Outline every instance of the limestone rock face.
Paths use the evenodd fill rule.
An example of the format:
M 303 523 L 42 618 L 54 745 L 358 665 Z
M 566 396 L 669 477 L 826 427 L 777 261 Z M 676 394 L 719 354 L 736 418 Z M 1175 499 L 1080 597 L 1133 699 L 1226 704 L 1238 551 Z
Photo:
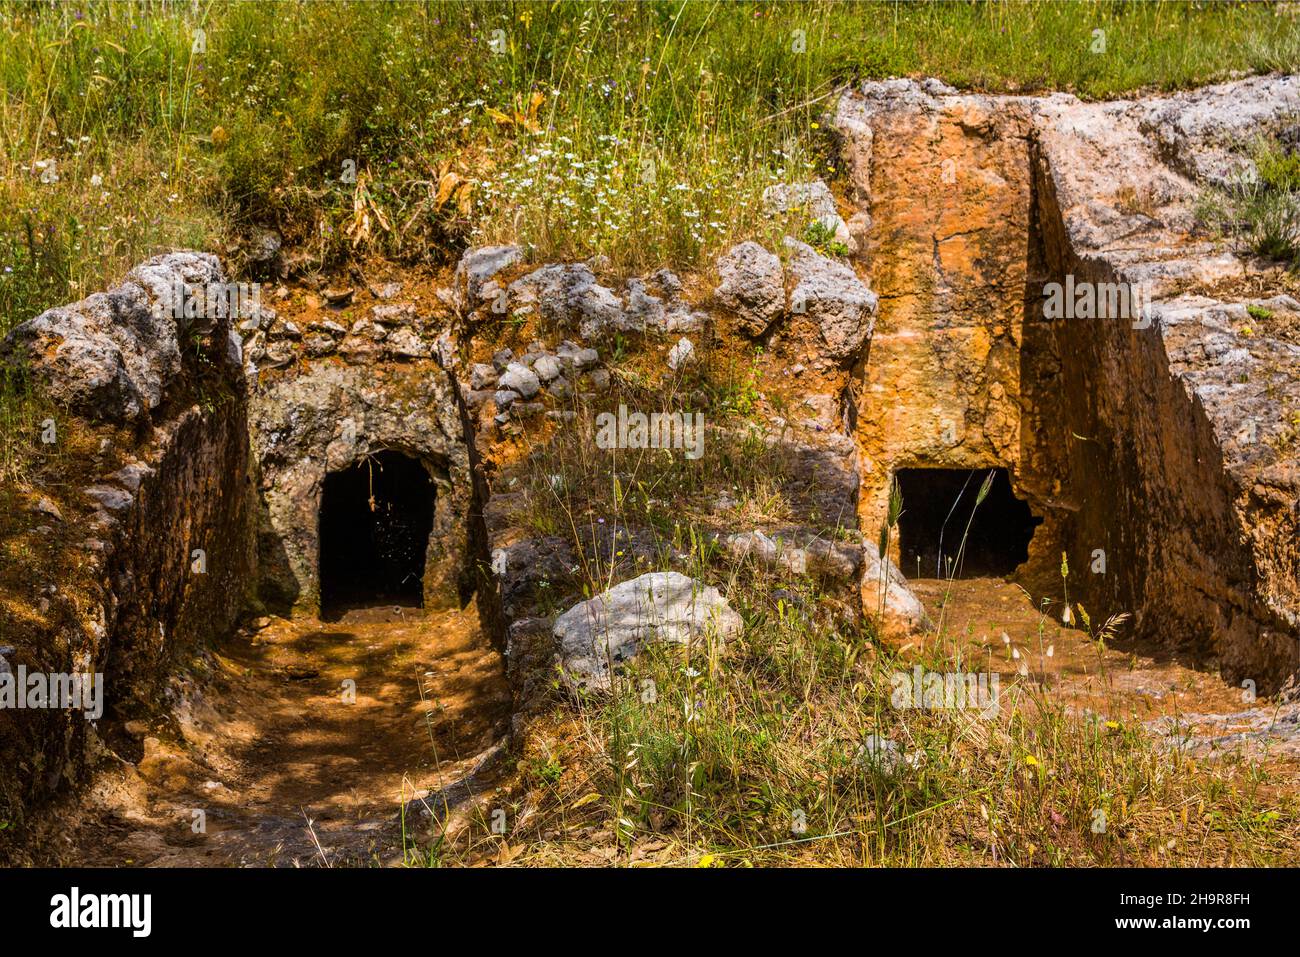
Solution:
M 785 310 L 784 275 L 780 259 L 755 242 L 749 241 L 735 245 L 717 261 L 720 282 L 715 292 L 715 298 L 722 307 L 733 312 L 744 330 L 753 336 L 761 335 Z
M 46 387 L 54 400 L 93 420 L 128 422 L 138 420 L 159 406 L 183 367 L 182 344 L 194 342 L 208 355 L 226 356 L 230 331 L 230 316 L 184 317 L 183 287 L 202 287 L 226 281 L 218 259 L 210 254 L 179 252 L 156 257 L 131 270 L 122 285 L 70 305 L 54 308 L 15 327 L 0 346 L 0 353 L 20 356 Z
M 37 502 L 40 516 L 57 523 L 76 559 L 46 585 L 26 627 L 3 635 L 8 662 L 35 670 L 107 674 L 103 706 L 120 719 L 155 715 L 180 662 L 229 632 L 243 608 L 254 575 L 253 512 L 249 486 L 249 450 L 244 382 L 238 359 L 229 349 L 229 316 L 175 318 L 172 305 L 178 280 L 194 286 L 225 281 L 217 258 L 205 254 L 175 253 L 154 258 L 131 271 L 122 286 L 47 312 L 13 330 L 0 363 L 18 360 L 42 379 L 57 400 L 70 402 L 97 453 L 76 463 L 79 469 L 96 468 L 77 496 Z M 50 708 L 7 712 L 0 724 L 0 749 L 14 758 L 0 768 L 0 795 L 11 821 L 22 823 L 25 806 L 78 782 L 104 751 L 83 711 Z M 188 399 L 188 388 L 201 376 L 208 404 Z M 121 423 L 137 424 L 128 437 Z
M 605 691 L 611 687 L 611 664 L 616 672 L 622 662 L 632 659 L 648 641 L 665 641 L 680 644 L 708 639 L 725 640 L 743 630 L 743 621 L 714 588 L 676 572 L 654 572 L 620 583 L 607 591 L 568 610 L 556 620 L 552 631 L 559 644 L 558 656 L 565 675 L 576 686 Z
M 919 463 L 938 467 L 975 468 L 1001 462 L 1015 475 L 1023 458 L 1035 454 L 1032 420 L 1022 427 L 1022 347 L 1028 265 L 1026 254 L 1030 219 L 1029 108 L 1017 99 L 955 94 L 940 84 L 897 80 L 868 84 L 839 102 L 834 122 L 843 135 L 843 157 L 850 176 L 850 193 L 873 225 L 864 237 L 863 258 L 870 263 L 868 283 L 880 301 L 855 412 L 863 481 L 861 527 L 877 530 L 886 512 L 889 476 L 899 464 Z
M 472 493 L 468 454 L 453 380 L 432 361 L 369 365 L 311 364 L 294 374 L 264 383 L 251 396 L 250 425 L 253 447 L 262 468 L 258 492 L 261 509 L 259 544 L 262 595 L 272 606 L 315 612 L 319 601 L 319 552 L 318 519 L 324 481 L 327 473 L 345 469 L 372 451 L 394 447 L 423 463 L 436 489 L 434 524 L 426 561 L 424 589 L 426 607 L 443 607 L 457 603 L 467 570 L 467 514 Z
M 1244 147 L 1254 135 L 1290 135 L 1300 103 L 1300 78 L 1273 76 L 1247 79 L 1168 96 L 1087 104 L 1067 94 L 1021 97 L 960 93 L 932 80 L 870 82 L 840 100 L 836 113 L 854 200 L 870 224 L 863 252 L 887 336 L 874 336 L 855 412 L 863 476 L 861 526 L 878 529 L 886 507 L 889 472 L 900 465 L 960 468 L 1007 467 L 1015 491 L 1043 518 L 1020 576 L 1059 600 L 1060 554 L 1069 557 L 1071 598 L 1085 603 L 1094 620 L 1128 611 L 1136 633 L 1221 667 L 1227 677 L 1273 688 L 1300 667 L 1300 471 L 1287 443 L 1289 413 L 1300 403 L 1300 343 L 1274 266 L 1253 261 L 1231 243 L 1194 232 L 1198 197 L 1250 166 Z M 1051 287 L 1134 290 L 1139 314 L 1101 318 L 1048 316 L 1042 306 Z M 1089 572 L 1103 554 L 1107 572 Z
M 1041 109 L 1037 177 L 1048 263 L 1077 283 L 1115 283 L 1141 291 L 1145 309 L 1136 321 L 1093 321 L 1088 335 L 1060 335 L 1066 403 L 1058 428 L 1098 438 L 1089 448 L 1062 442 L 1064 466 L 1082 489 L 1072 524 L 1076 543 L 1126 557 L 1086 583 L 1090 599 L 1135 610 L 1138 630 L 1205 662 L 1217 661 L 1226 678 L 1272 689 L 1300 668 L 1300 467 L 1294 444 L 1294 410 L 1300 407 L 1300 339 L 1294 305 L 1280 291 L 1280 268 L 1248 259 L 1228 243 L 1189 236 L 1200 194 L 1250 165 L 1242 147 L 1255 137 L 1292 130 L 1300 103 L 1300 77 L 1260 77 L 1159 98 L 1103 104 L 1049 103 Z M 1099 471 L 1106 479 L 1089 481 L 1083 476 Z M 1088 398 L 1070 393 L 1087 387 Z

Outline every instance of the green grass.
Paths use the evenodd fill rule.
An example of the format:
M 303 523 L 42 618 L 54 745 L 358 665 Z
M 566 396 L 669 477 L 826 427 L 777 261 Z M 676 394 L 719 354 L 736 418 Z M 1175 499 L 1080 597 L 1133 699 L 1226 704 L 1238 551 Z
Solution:
M 846 866 L 1123 865 L 1185 862 L 1268 863 L 1286 859 L 1284 830 L 1240 836 L 1241 821 L 1279 820 L 1273 804 L 1255 796 L 1248 769 L 1227 764 L 1199 772 L 1140 730 L 1070 711 L 1049 692 L 1005 678 L 1000 694 L 1014 703 L 995 721 L 958 709 L 900 711 L 889 707 L 891 674 L 915 663 L 872 652 L 869 635 L 849 631 L 815 611 L 809 617 L 773 603 L 762 586 L 732 586 L 749 624 L 720 667 L 711 668 L 701 654 L 687 664 L 679 652 L 644 655 L 621 693 L 582 712 L 606 750 L 588 774 L 609 800 L 608 812 L 625 847 L 664 834 L 677 846 L 677 863 L 687 863 L 706 853 L 732 864 L 817 863 Z M 939 671 L 980 670 L 984 663 L 944 659 L 932 665 Z
M 854 78 L 930 73 L 958 85 L 995 89 L 1072 89 L 1093 97 L 1194 84 L 1240 71 L 1282 70 L 1296 64 L 1300 41 L 1292 15 L 1261 5 L 1013 3 L 971 4 L 716 4 L 693 2 L 607 3 L 207 4 L 195 15 L 188 6 L 109 3 L 0 7 L 0 277 L 0 330 L 50 305 L 101 287 L 130 263 L 163 246 L 218 245 L 253 223 L 275 226 L 322 265 L 365 253 L 410 258 L 450 254 L 467 242 L 518 238 L 542 258 L 602 253 L 630 267 L 656 263 L 690 265 L 736 236 L 762 230 L 755 199 L 767 183 L 833 171 L 821 147 L 821 113 L 836 85 Z M 349 231 L 358 201 L 372 214 L 368 237 Z M 34 165 L 54 159 L 58 182 L 42 182 Z M 1105 30 L 1105 53 L 1093 53 L 1095 29 Z
M 1287 263 L 1294 269 L 1300 266 L 1300 154 L 1271 139 L 1261 139 L 1239 146 L 1254 164 L 1222 188 L 1207 188 L 1198 202 L 1198 219 L 1212 231 L 1230 238 L 1245 250 L 1265 258 Z

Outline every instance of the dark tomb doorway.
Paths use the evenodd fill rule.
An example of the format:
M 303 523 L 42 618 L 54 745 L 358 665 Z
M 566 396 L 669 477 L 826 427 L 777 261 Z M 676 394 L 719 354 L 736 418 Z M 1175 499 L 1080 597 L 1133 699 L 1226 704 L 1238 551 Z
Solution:
M 1035 518 L 1026 502 L 1015 497 L 1006 468 L 984 469 L 902 468 L 895 473 L 903 503 L 899 523 L 900 570 L 908 577 L 963 578 L 1008 575 L 1027 559 L 1029 543 L 1041 518 Z M 985 498 L 977 503 L 978 493 L 992 471 L 992 480 Z
M 321 616 L 337 615 L 350 608 L 379 604 L 422 605 L 425 562 L 433 520 L 436 491 L 429 474 L 420 462 L 399 452 L 387 450 L 369 455 L 345 469 L 325 476 L 319 520 Z

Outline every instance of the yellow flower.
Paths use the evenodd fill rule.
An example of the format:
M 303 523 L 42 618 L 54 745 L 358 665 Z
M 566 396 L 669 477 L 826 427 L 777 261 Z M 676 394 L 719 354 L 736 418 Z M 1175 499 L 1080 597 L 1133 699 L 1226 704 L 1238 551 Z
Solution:
M 704 854 L 699 860 L 695 866 L 699 868 L 707 868 L 714 867 L 716 863 L 716 859 L 714 855 L 710 854 Z
M 1026 764 L 1030 766 L 1039 766 L 1039 761 L 1032 755 L 1026 755 Z
M 1111 720 L 1105 722 L 1105 728 L 1112 730 L 1117 730 L 1120 726 L 1118 722 Z

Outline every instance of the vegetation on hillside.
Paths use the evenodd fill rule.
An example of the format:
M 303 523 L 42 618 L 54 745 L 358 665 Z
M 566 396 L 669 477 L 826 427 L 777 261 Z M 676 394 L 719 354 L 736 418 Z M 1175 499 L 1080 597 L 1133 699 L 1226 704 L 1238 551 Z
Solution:
M 1273 139 L 1262 138 L 1246 146 L 1252 163 L 1222 187 L 1208 189 L 1201 198 L 1198 214 L 1203 223 L 1219 233 L 1233 237 L 1244 250 L 1269 259 L 1286 262 L 1294 269 L 1300 266 L 1300 153 L 1294 144 L 1285 144 Z
M 760 216 L 760 195 L 769 184 L 838 174 L 822 120 L 836 88 L 855 79 L 930 74 L 960 86 L 999 90 L 1067 89 L 1089 97 L 1186 86 L 1239 73 L 1293 68 L 1300 59 L 1300 33 L 1292 6 L 1254 4 L 999 2 L 983 4 L 613 2 L 208 3 L 88 2 L 0 4 L 0 334 L 47 308 L 106 288 L 134 264 L 165 248 L 218 250 L 238 273 L 243 242 L 257 229 L 276 229 L 301 270 L 326 270 L 372 256 L 441 262 L 472 242 L 519 241 L 537 260 L 605 255 L 616 268 L 689 267 L 733 241 L 780 227 Z M 12 380 L 0 384 L 0 416 L 10 427 L 0 446 L 0 475 L 19 475 L 33 453 L 13 443 L 39 413 Z
M 6 4 L 0 11 L 0 330 L 53 304 L 99 289 L 130 265 L 163 246 L 217 247 L 255 224 L 274 227 L 323 266 L 363 253 L 410 257 L 445 254 L 470 241 L 508 238 L 529 244 L 541 259 L 603 253 L 618 263 L 683 265 L 756 227 L 755 197 L 771 181 L 798 177 L 819 160 L 820 117 L 837 85 L 859 78 L 922 74 L 986 89 L 1068 89 L 1092 97 L 1194 84 L 1240 72 L 1287 69 L 1300 60 L 1300 31 L 1290 8 L 1256 4 L 998 2 L 986 4 L 719 4 L 665 1 L 642 3 L 143 3 Z

